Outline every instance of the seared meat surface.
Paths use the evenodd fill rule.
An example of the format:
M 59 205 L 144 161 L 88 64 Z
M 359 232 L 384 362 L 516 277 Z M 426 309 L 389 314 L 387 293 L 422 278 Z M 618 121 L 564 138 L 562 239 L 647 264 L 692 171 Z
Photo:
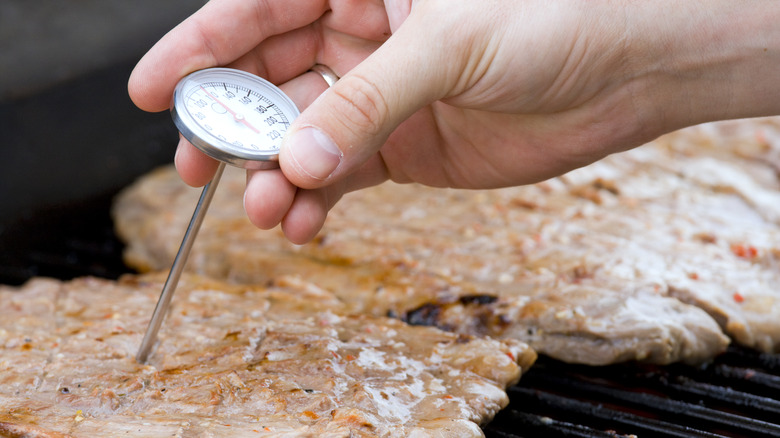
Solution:
M 128 276 L 117 282 L 87 277 L 67 282 L 35 278 L 20 288 L 0 287 L 0 436 L 48 437 L 137 436 L 299 436 L 336 437 L 359 436 L 483 436 L 478 425 L 490 420 L 508 401 L 505 391 L 537 357 L 528 346 L 516 341 L 495 341 L 444 332 L 435 328 L 411 326 L 395 319 L 345 315 L 339 300 L 319 288 L 294 280 L 267 287 L 230 285 L 189 275 L 182 280 L 161 333 L 159 346 L 146 365 L 137 364 L 134 358 L 160 290 L 164 275 Z
M 530 186 L 478 191 L 439 189 L 391 183 L 346 195 L 333 210 L 320 236 L 311 244 L 296 246 L 286 242 L 279 231 L 258 231 L 247 221 L 242 207 L 243 171 L 227 173 L 199 236 L 188 268 L 196 272 L 238 283 L 264 283 L 282 275 L 297 276 L 333 293 L 352 314 L 390 315 L 460 333 L 523 340 L 539 352 L 567 361 L 596 365 L 637 359 L 657 363 L 704 361 L 723 351 L 730 340 L 764 351 L 780 351 L 780 180 L 780 118 L 713 123 L 683 130 L 563 176 Z M 114 212 L 119 233 L 128 242 L 127 261 L 141 270 L 164 269 L 170 265 L 199 193 L 180 182 L 172 169 L 160 169 L 128 189 L 118 200 Z

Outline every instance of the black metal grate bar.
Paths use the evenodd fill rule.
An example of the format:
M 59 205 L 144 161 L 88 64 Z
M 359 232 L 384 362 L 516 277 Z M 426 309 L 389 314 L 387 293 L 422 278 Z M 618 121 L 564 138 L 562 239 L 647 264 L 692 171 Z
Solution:
M 747 349 L 739 348 L 731 346 L 728 351 L 719 357 L 719 363 L 756 369 L 762 369 L 776 375 L 780 375 L 780 354 L 769 354 Z
M 550 418 L 565 418 L 570 421 L 589 425 L 594 428 L 599 428 L 616 436 L 629 434 L 643 436 L 660 436 L 682 438 L 711 438 L 727 436 L 671 422 L 616 409 L 612 406 L 608 406 L 590 401 L 581 401 L 566 395 L 562 395 L 535 389 L 520 387 L 514 387 L 509 390 L 514 405 L 515 399 L 522 404 L 515 409 L 525 408 L 537 412 L 541 410 L 549 413 Z M 522 434 L 522 428 L 518 426 L 518 432 Z
M 515 388 L 510 389 L 510 406 L 500 413 L 493 422 L 484 429 L 489 438 L 494 431 L 508 431 L 515 426 L 516 436 L 613 436 L 714 437 L 780 437 L 780 401 L 773 386 L 778 378 L 776 356 L 748 351 L 735 347 L 711 363 L 700 367 L 681 365 L 663 366 L 628 364 L 600 367 L 567 364 L 542 356 Z M 562 423 L 575 424 L 572 432 L 566 431 Z
M 510 438 L 542 436 L 552 438 L 609 438 L 628 437 L 613 431 L 599 430 L 581 424 L 558 420 L 542 415 L 519 411 L 515 409 L 508 409 L 503 411 L 490 425 L 486 432 L 487 436 L 493 438 Z
M 739 412 L 748 413 L 754 418 L 770 422 L 780 420 L 780 401 L 765 397 L 732 389 L 728 387 L 719 386 L 708 383 L 698 382 L 682 376 L 669 376 L 670 380 L 675 381 L 667 383 L 664 387 L 668 391 L 667 395 L 677 398 L 681 398 L 689 400 L 699 397 L 701 401 L 720 408 Z
M 722 383 L 737 385 L 748 388 L 752 392 L 754 391 L 763 393 L 769 396 L 780 394 L 780 376 L 775 376 L 753 368 L 737 367 L 724 364 L 718 364 L 712 368 L 712 378 Z
M 555 391 L 566 391 L 576 385 L 577 396 L 600 401 L 614 405 L 616 410 L 620 410 L 628 408 L 667 418 L 672 418 L 681 423 L 694 424 L 707 430 L 721 430 L 736 433 L 748 433 L 754 437 L 764 436 L 769 437 L 780 437 L 780 426 L 753 418 L 746 417 L 721 410 L 712 409 L 702 405 L 673 399 L 645 392 L 636 392 L 636 390 L 619 389 L 611 386 L 580 380 L 575 381 L 570 378 L 546 374 L 536 381 L 537 385 L 551 388 Z M 688 395 L 687 400 L 698 400 L 700 398 Z

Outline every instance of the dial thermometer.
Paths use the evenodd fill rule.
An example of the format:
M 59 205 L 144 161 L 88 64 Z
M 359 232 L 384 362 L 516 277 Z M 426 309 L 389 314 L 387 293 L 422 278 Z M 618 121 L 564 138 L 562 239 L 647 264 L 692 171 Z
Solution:
M 181 80 L 175 88 L 171 110 L 174 123 L 183 136 L 202 152 L 219 161 L 219 166 L 212 180 L 204 187 L 180 246 L 136 357 L 137 362 L 145 363 L 156 341 L 158 333 L 196 236 L 218 184 L 226 163 L 239 167 L 258 170 L 278 167 L 278 155 L 283 137 L 299 112 L 292 100 L 273 84 L 259 77 L 239 70 L 224 68 L 209 68 L 192 73 Z

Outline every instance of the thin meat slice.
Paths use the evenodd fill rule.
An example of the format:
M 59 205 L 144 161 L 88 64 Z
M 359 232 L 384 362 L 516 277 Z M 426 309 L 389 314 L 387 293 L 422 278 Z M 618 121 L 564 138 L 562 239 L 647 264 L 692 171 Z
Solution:
M 528 217 L 528 232 L 516 232 L 502 223 L 489 227 L 498 200 L 490 197 L 498 193 L 462 193 L 454 190 L 438 191 L 412 186 L 383 186 L 344 200 L 345 209 L 334 214 L 329 226 L 313 245 L 302 247 L 289 246 L 279 234 L 254 229 L 243 217 L 243 211 L 234 210 L 235 218 L 225 219 L 231 204 L 217 206 L 220 218 L 207 218 L 189 264 L 202 273 L 242 283 L 306 283 L 308 288 L 332 292 L 351 314 L 393 315 L 415 324 L 429 324 L 460 333 L 523 340 L 540 352 L 568 361 L 598 365 L 636 359 L 657 363 L 703 361 L 724 350 L 728 342 L 716 323 L 700 309 L 658 294 L 655 290 L 622 286 L 617 289 L 576 284 L 580 277 L 568 277 L 551 262 L 535 268 L 525 250 L 537 248 L 530 254 L 539 254 L 540 231 L 545 229 L 546 218 Z M 453 209 L 462 209 L 447 217 L 424 215 L 423 204 L 432 205 L 437 212 L 449 201 Z M 357 224 L 355 211 L 368 207 L 379 219 Z M 170 231 L 178 226 L 152 225 L 148 217 L 142 221 L 150 232 Z M 154 174 L 168 184 L 180 184 L 172 171 Z M 401 226 L 390 225 L 398 217 L 382 212 L 403 207 Z M 431 309 L 447 309 L 431 317 L 420 317 Z M 158 245 L 166 240 L 160 236 L 148 239 Z M 168 220 L 177 216 L 167 214 L 157 217 Z M 389 201 L 376 206 L 375 198 Z M 674 308 L 674 318 L 669 318 L 669 308 Z M 520 215 L 525 207 L 514 207 Z M 413 202 L 402 203 L 397 196 Z M 214 202 L 226 202 L 223 196 Z M 479 196 L 476 200 L 464 195 Z
M 200 235 L 189 268 L 197 272 L 239 283 L 259 283 L 294 277 L 331 292 L 353 313 L 387 314 L 412 320 L 419 310 L 446 307 L 439 319 L 419 319 L 456 332 L 522 339 L 543 352 L 561 360 L 598 364 L 637 359 L 660 363 L 702 361 L 723 351 L 728 342 L 724 332 L 741 344 L 766 351 L 780 349 L 778 319 L 778 224 L 772 207 L 780 194 L 775 157 L 780 146 L 780 125 L 775 118 L 704 125 L 677 132 L 639 148 L 539 184 L 486 191 L 471 191 L 388 184 L 349 194 L 335 207 L 316 241 L 300 247 L 287 243 L 279 230 L 257 231 L 245 218 L 240 202 L 245 182 L 240 172 L 229 173 Z M 120 195 L 114 211 L 118 231 L 128 243 L 127 261 L 140 269 L 163 269 L 169 265 L 196 200 L 197 191 L 185 188 L 171 169 L 161 169 L 140 181 Z M 552 308 L 550 315 L 581 315 L 582 319 L 542 317 L 527 309 Z M 473 296 L 489 296 L 488 303 L 477 301 L 486 311 L 473 306 Z M 485 312 L 504 316 L 485 318 Z M 676 318 L 665 317 L 670 308 Z
M 128 276 L 117 282 L 86 277 L 67 282 L 36 278 L 20 288 L 0 287 L 0 435 L 48 437 L 129 436 L 392 436 L 483 436 L 479 428 L 509 401 L 503 389 L 519 380 L 522 371 L 533 363 L 535 355 L 527 345 L 461 336 L 429 327 L 413 327 L 395 319 L 344 315 L 337 299 L 292 281 L 285 287 L 236 286 L 185 274 L 160 335 L 159 346 L 145 366 L 133 360 L 165 277 L 160 275 Z

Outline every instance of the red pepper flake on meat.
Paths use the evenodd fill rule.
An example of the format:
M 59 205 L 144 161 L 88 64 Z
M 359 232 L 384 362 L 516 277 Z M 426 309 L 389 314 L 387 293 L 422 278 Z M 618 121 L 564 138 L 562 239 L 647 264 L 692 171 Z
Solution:
M 742 295 L 738 292 L 734 292 L 733 296 L 733 300 L 737 303 L 741 303 L 744 302 L 744 296 Z
M 731 251 L 737 256 L 742 258 L 751 259 L 758 257 L 758 249 L 751 245 L 737 244 L 731 244 Z

